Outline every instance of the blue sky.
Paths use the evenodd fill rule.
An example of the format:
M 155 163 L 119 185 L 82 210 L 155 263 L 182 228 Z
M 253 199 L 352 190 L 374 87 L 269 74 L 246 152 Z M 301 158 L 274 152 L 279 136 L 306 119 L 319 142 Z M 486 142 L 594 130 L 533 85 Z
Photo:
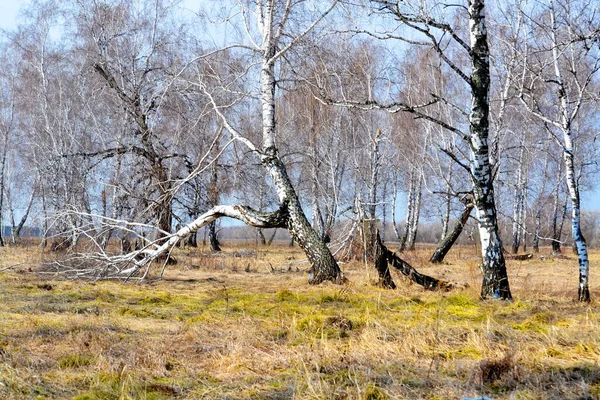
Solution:
M 27 0 L 0 0 L 0 29 L 10 29 L 14 28 L 18 11 L 22 5 L 28 2 Z
M 16 25 L 16 21 L 18 17 L 18 12 L 21 6 L 30 2 L 30 0 L 0 0 L 0 29 L 9 30 L 13 29 Z M 600 191 L 596 189 L 594 190 L 581 193 L 582 208 L 585 210 L 595 210 L 600 211 Z M 191 9 L 197 9 L 199 4 L 204 0 L 184 0 L 184 7 Z

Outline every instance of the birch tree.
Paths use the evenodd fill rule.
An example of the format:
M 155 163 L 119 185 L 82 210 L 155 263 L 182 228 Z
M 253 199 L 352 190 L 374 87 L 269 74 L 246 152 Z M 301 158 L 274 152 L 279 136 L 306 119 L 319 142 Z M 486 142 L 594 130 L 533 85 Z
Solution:
M 364 32 L 377 38 L 400 40 L 414 45 L 429 46 L 435 51 L 451 73 L 457 74 L 469 91 L 471 96 L 469 111 L 462 111 L 467 117 L 465 123 L 468 127 L 467 133 L 460 124 L 453 125 L 427 112 L 427 106 L 442 101 L 454 107 L 461 107 L 439 94 L 424 104 L 414 104 L 394 99 L 371 99 L 358 101 L 354 98 L 334 99 L 322 90 L 319 96 L 323 101 L 343 106 L 358 107 L 365 109 L 384 108 L 391 112 L 408 112 L 438 124 L 465 140 L 470 148 L 468 164 L 461 159 L 454 159 L 461 167 L 469 170 L 473 186 L 473 195 L 479 226 L 482 261 L 481 268 L 483 276 L 481 298 L 491 298 L 512 299 L 500 235 L 494 192 L 492 166 L 490 162 L 489 131 L 490 54 L 487 38 L 485 0 L 470 0 L 465 4 L 446 4 L 439 2 L 416 2 L 373 0 L 371 3 L 376 14 L 383 18 L 389 18 L 391 26 L 388 32 Z M 409 28 L 415 34 L 397 34 L 399 26 Z M 468 39 L 464 38 L 460 23 L 468 23 Z M 469 60 L 465 65 L 460 64 L 462 59 Z
M 258 0 L 253 10 L 241 1 L 235 5 L 239 26 L 247 35 L 245 42 L 225 48 L 218 48 L 197 57 L 196 62 L 188 65 L 196 67 L 197 79 L 191 81 L 205 96 L 233 141 L 246 148 L 248 153 L 257 158 L 270 177 L 278 196 L 279 208 L 272 212 L 260 212 L 244 205 L 227 206 L 223 205 L 215 206 L 179 230 L 162 243 L 151 244 L 147 249 L 121 257 L 110 257 L 112 264 L 122 275 L 132 274 L 145 267 L 147 272 L 151 262 L 168 251 L 182 239 L 218 218 L 227 217 L 237 219 L 249 225 L 260 228 L 287 228 L 295 240 L 304 251 L 312 265 L 309 275 L 309 283 L 316 284 L 329 280 L 340 283 L 345 279 L 336 261 L 320 236 L 311 226 L 302 209 L 298 195 L 279 152 L 278 133 L 276 122 L 277 82 L 284 56 L 289 56 L 296 45 L 305 40 L 333 9 L 337 2 L 321 3 L 300 3 Z M 233 116 L 236 104 L 242 100 L 257 98 L 261 107 L 261 119 L 259 129 L 254 130 L 261 133 L 258 140 L 243 133 L 236 125 L 238 121 Z M 238 64 L 240 69 L 228 68 L 226 76 L 220 75 L 219 64 L 214 64 L 214 56 L 229 51 L 231 55 L 247 61 L 246 65 Z M 240 81 L 250 80 L 249 89 L 259 89 L 253 93 L 232 91 Z M 130 264 L 130 268 L 122 269 L 123 263 Z M 245 49 L 247 56 L 240 56 Z M 231 18 L 226 23 L 234 23 Z M 235 98 L 236 93 L 242 96 Z
M 212 95 L 207 93 L 213 104 L 215 111 L 222 119 L 224 125 L 231 135 L 256 155 L 269 174 L 276 189 L 280 204 L 280 209 L 285 211 L 287 218 L 286 226 L 295 240 L 304 251 L 312 264 L 312 268 L 309 274 L 309 283 L 316 284 L 329 280 L 340 282 L 344 279 L 336 261 L 320 236 L 312 227 L 303 211 L 296 191 L 288 175 L 287 170 L 279 155 L 275 114 L 277 81 L 276 68 L 283 58 L 298 42 L 303 40 L 331 11 L 337 2 L 328 2 L 312 21 L 308 21 L 300 31 L 294 31 L 294 23 L 303 21 L 293 19 L 302 17 L 303 5 L 290 2 L 283 3 L 271 0 L 257 0 L 254 13 L 240 3 L 240 14 L 243 18 L 244 27 L 250 31 L 250 23 L 255 22 L 258 35 L 249 34 L 252 51 L 259 55 L 260 71 L 260 101 L 262 108 L 262 145 L 256 145 L 236 129 L 222 111 L 222 106 L 216 103 Z
M 592 25 L 598 21 L 588 22 L 588 14 L 594 12 L 593 3 L 581 2 L 568 2 L 562 3 L 550 0 L 539 10 L 524 10 L 529 18 L 538 20 L 531 27 L 529 39 L 524 52 L 523 75 L 520 97 L 523 106 L 534 116 L 551 126 L 557 133 L 555 137 L 563 151 L 565 178 L 567 184 L 571 208 L 572 237 L 577 249 L 579 269 L 578 301 L 590 301 L 589 284 L 589 262 L 587 245 L 581 229 L 581 206 L 579 177 L 576 154 L 577 122 L 581 111 L 593 98 L 589 90 L 594 77 L 600 68 L 600 55 L 597 38 L 600 27 Z M 550 98 L 539 96 L 543 94 L 552 97 Z

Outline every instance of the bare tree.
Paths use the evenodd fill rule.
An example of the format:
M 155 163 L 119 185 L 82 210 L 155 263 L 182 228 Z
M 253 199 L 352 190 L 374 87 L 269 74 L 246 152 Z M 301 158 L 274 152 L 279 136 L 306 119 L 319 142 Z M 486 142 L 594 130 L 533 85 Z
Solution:
M 380 100 L 370 99 L 359 101 L 348 99 L 346 92 L 342 92 L 343 100 L 334 99 L 323 89 L 324 85 L 320 85 L 320 99 L 329 103 L 366 109 L 384 108 L 391 112 L 408 112 L 440 125 L 461 137 L 468 143 L 470 148 L 469 165 L 455 157 L 455 161 L 470 172 L 473 185 L 473 195 L 479 223 L 479 234 L 481 243 L 483 280 L 481 294 L 482 298 L 494 297 L 504 299 L 511 299 L 511 295 L 499 229 L 494 193 L 492 164 L 490 164 L 489 137 L 489 104 L 490 76 L 489 53 L 485 14 L 485 2 L 481 0 L 470 0 L 466 6 L 456 7 L 457 12 L 448 14 L 444 4 L 434 2 L 425 8 L 421 2 L 413 2 L 378 0 L 371 2 L 380 17 L 393 19 L 396 24 L 406 26 L 418 34 L 417 39 L 397 34 L 397 26 L 392 27 L 388 33 L 365 32 L 380 39 L 395 39 L 414 44 L 432 47 L 448 68 L 459 76 L 470 90 L 471 100 L 470 112 L 466 113 L 469 130 L 469 134 L 427 112 L 427 106 L 442 101 L 450 105 L 455 106 L 450 99 L 437 95 L 425 104 L 414 104 L 404 101 L 394 101 L 386 103 Z M 468 22 L 469 28 L 468 35 L 469 39 L 464 39 L 457 21 Z M 460 65 L 460 56 L 453 60 L 452 55 L 458 53 L 468 56 L 468 65 L 464 67 Z M 458 26 L 454 28 L 445 19 L 451 20 Z
M 531 20 L 535 19 L 536 23 L 532 25 L 524 53 L 523 76 L 520 94 L 521 102 L 531 114 L 546 123 L 560 134 L 555 137 L 562 149 L 565 166 L 565 174 L 571 205 L 572 237 L 577 249 L 579 264 L 579 282 L 578 297 L 579 301 L 590 301 L 589 286 L 589 263 L 587 245 L 581 230 L 581 212 L 579 175 L 576 169 L 576 149 L 577 120 L 582 109 L 591 99 L 589 88 L 593 78 L 600 68 L 600 53 L 598 49 L 597 36 L 600 31 L 598 26 L 590 26 L 586 14 L 593 11 L 593 5 L 587 2 L 563 3 L 550 1 L 538 10 L 523 10 Z M 546 104 L 547 96 L 552 96 L 552 103 Z

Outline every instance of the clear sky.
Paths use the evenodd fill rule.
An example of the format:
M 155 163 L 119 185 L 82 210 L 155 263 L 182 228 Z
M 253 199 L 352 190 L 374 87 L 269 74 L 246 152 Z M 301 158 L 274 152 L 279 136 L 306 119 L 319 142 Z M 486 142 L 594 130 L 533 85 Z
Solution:
M 16 20 L 18 13 L 18 11 L 22 5 L 29 2 L 28 0 L 0 0 L 0 29 L 13 29 L 16 24 Z

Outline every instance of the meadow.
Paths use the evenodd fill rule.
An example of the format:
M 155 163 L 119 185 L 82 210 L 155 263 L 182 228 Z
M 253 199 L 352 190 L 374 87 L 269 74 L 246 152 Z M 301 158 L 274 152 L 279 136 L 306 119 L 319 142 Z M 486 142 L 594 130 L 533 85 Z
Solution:
M 150 279 L 145 282 L 67 280 L 52 274 L 41 274 L 40 264 L 54 255 L 35 246 L 0 248 L 0 369 L 0 399 L 394 399 L 458 399 L 485 395 L 493 399 L 600 399 L 600 282 L 593 271 L 600 261 L 600 250 L 591 251 L 591 303 L 577 303 L 577 258 L 570 253 L 554 258 L 546 247 L 530 261 L 507 261 L 514 301 L 479 301 L 480 276 L 476 251 L 473 247 L 458 247 L 450 253 L 445 264 L 433 266 L 426 263 L 432 248 L 426 247 L 401 255 L 420 271 L 447 280 L 469 284 L 468 288 L 445 292 L 429 292 L 393 272 L 398 289 L 386 290 L 373 286 L 377 276 L 373 267 L 354 260 L 341 265 L 351 283 L 341 286 L 328 283 L 317 286 L 308 285 L 302 251 L 283 245 L 264 246 L 225 243 L 223 254 L 212 254 L 205 248 L 176 250 L 177 265 L 168 267 L 162 280 Z

